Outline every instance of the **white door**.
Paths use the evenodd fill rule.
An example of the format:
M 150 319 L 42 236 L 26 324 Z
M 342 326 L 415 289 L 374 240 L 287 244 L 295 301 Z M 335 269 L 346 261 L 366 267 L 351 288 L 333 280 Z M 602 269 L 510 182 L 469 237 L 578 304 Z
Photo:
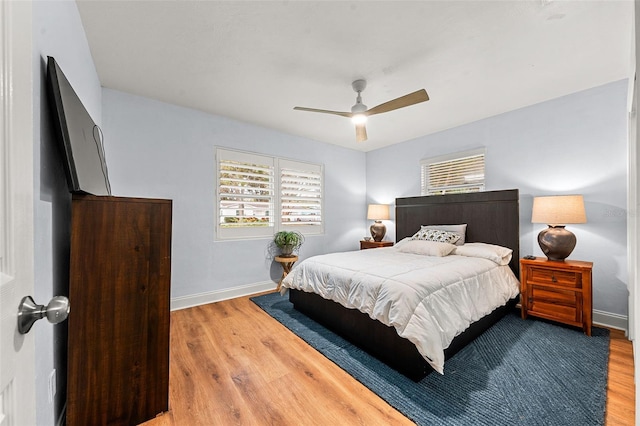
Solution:
M 22 335 L 17 332 L 17 309 L 22 297 L 33 294 L 34 287 L 33 160 L 33 103 L 32 84 L 33 76 L 32 53 L 32 6 L 30 1 L 0 0 L 0 195 L 0 426 L 35 425 L 35 362 L 33 333 Z

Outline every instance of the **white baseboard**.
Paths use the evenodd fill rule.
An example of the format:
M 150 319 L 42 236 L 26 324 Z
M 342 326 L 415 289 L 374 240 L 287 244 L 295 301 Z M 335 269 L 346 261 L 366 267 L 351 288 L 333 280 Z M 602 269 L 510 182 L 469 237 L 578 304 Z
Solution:
M 626 335 L 628 332 L 628 317 L 624 315 L 617 314 L 603 311 L 595 310 L 594 308 L 592 315 L 593 324 L 621 330 L 625 331 Z
M 277 284 L 272 281 L 267 281 L 263 282 L 257 283 L 210 292 L 180 297 L 172 298 L 170 302 L 170 307 L 172 311 L 178 310 L 201 305 L 249 295 L 276 289 Z

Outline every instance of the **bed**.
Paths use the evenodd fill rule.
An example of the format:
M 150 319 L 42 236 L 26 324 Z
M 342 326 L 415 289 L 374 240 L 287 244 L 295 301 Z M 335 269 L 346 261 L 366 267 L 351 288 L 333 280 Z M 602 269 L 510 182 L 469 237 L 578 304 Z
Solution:
M 296 266 L 282 283 L 296 309 L 329 328 L 414 380 L 419 380 L 431 371 L 444 372 L 444 361 L 504 316 L 516 303 L 519 260 L 519 214 L 517 189 L 466 194 L 401 198 L 396 199 L 396 247 L 317 256 L 307 259 Z M 446 256 L 421 256 L 406 247 L 419 242 L 406 241 L 425 225 L 442 225 L 446 224 L 466 224 L 465 244 L 457 246 Z M 510 255 L 503 258 L 500 267 L 490 260 L 462 255 L 477 246 L 494 248 L 501 247 L 509 249 Z M 465 275 L 470 264 L 479 269 L 478 277 Z M 462 299 L 446 299 L 442 294 L 464 293 Z M 433 246 L 444 247 L 451 244 L 420 243 L 420 248 Z M 497 283 L 497 290 L 485 291 L 486 282 Z M 381 301 L 369 302 L 367 293 L 374 293 Z M 426 289 L 416 284 L 419 278 L 428 281 Z M 404 295 L 415 292 L 420 298 L 416 301 Z M 483 291 L 490 295 L 495 293 L 499 301 L 484 296 Z M 407 310 L 399 310 L 396 305 L 406 305 Z M 447 302 L 449 306 L 441 309 L 438 304 Z M 429 270 L 429 278 L 422 272 L 424 267 Z M 342 274 L 347 290 L 341 287 Z M 348 294 L 346 302 L 340 295 Z M 453 330 L 445 323 L 453 323 Z

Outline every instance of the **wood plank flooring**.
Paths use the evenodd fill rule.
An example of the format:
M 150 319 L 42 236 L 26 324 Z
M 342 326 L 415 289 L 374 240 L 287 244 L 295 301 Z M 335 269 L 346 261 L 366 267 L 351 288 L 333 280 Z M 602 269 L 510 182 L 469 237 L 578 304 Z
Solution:
M 170 411 L 144 423 L 145 426 L 224 425 L 413 425 L 411 421 L 253 304 L 247 296 L 230 300 L 172 312 L 171 321 L 170 386 Z M 620 331 L 613 330 L 609 368 L 606 425 L 634 425 L 634 403 L 633 360 L 631 344 Z
M 611 330 L 610 350 L 608 372 L 608 378 L 606 408 L 606 413 L 605 418 L 607 426 L 635 426 L 635 392 L 634 377 L 633 350 L 632 343 L 625 337 L 624 332 L 617 330 Z

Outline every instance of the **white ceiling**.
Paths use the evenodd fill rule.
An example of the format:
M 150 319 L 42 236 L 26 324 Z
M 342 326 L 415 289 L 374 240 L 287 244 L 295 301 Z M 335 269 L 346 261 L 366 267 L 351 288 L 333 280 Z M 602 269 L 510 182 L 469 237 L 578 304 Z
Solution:
M 99 77 L 103 86 L 247 122 L 316 140 L 368 151 L 628 77 L 630 70 L 633 1 L 336 1 L 121 1 L 77 0 L 79 9 Z M 348 112 L 356 99 L 350 82 L 361 77 L 369 83 L 362 95 L 364 103 L 370 107 L 425 87 L 431 99 L 427 102 L 371 117 L 367 123 L 368 141 L 356 144 L 353 124 L 345 117 L 292 110 L 295 105 Z

